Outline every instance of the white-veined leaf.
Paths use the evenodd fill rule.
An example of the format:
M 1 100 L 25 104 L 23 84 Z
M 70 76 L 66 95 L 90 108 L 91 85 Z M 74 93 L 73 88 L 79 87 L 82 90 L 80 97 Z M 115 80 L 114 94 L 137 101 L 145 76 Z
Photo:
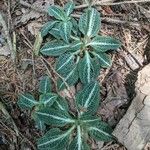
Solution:
M 47 128 L 46 127 L 44 123 L 44 121 L 43 123 L 40 119 L 36 118 L 35 121 L 35 127 L 40 130 L 43 131 Z
M 54 17 L 59 20 L 64 20 L 62 21 L 66 20 L 67 16 L 66 17 L 65 13 L 61 7 L 57 6 L 50 6 L 48 9 L 48 11 L 49 15 Z
M 91 58 L 90 54 L 86 51 L 85 54 L 86 55 L 82 58 L 81 59 L 79 62 L 78 67 L 79 75 L 81 82 L 87 84 L 85 83 L 89 83 L 95 79 L 98 75 L 97 71 L 98 71 L 101 69 L 97 66 L 100 64 L 96 64 L 96 63 L 95 59 Z
M 57 110 L 61 110 L 67 112 L 69 111 L 69 107 L 67 101 L 63 98 L 59 96 L 54 103 L 52 107 Z
M 77 37 L 77 38 L 81 37 L 81 32 L 79 30 L 78 22 L 73 18 L 71 18 L 71 23 L 72 21 L 73 26 L 72 30 L 73 32 Z
M 53 105 L 53 104 L 56 100 L 58 96 L 59 95 L 57 95 L 53 93 L 47 93 L 40 95 L 40 98 L 39 103 L 45 106 L 48 106 L 49 107 Z
M 100 66 L 101 66 L 105 68 L 107 68 L 111 66 L 112 64 L 112 62 L 110 56 L 104 53 L 99 53 L 93 52 L 93 56 L 94 54 L 95 56 L 98 60 L 100 64 Z
M 60 25 L 60 30 L 59 31 L 62 38 L 65 42 L 69 43 L 69 41 L 71 33 L 72 27 L 72 23 L 69 21 L 65 21 L 67 22 L 61 22 Z
M 50 21 L 46 23 L 45 23 L 41 29 L 41 35 L 42 37 L 46 36 L 53 27 L 57 22 L 58 21 Z
M 89 130 L 89 132 L 90 136 L 96 140 L 103 141 L 107 142 L 113 140 L 114 138 L 112 134 L 111 136 L 112 130 L 109 125 L 104 122 L 100 121 L 98 125 L 94 126 L 94 125 L 88 128 Z
M 51 90 L 51 81 L 49 77 L 47 76 L 43 76 L 41 81 L 40 82 L 39 88 L 39 92 L 45 94 L 45 93 L 49 93 Z
M 78 108 L 78 110 L 82 113 L 80 114 L 86 113 L 90 114 L 94 114 L 97 110 L 99 106 L 100 96 L 100 88 L 98 83 L 96 82 L 92 82 L 88 84 L 83 88 L 83 90 L 77 94 L 76 99 L 76 104 Z
M 90 114 L 84 114 L 80 116 L 80 120 L 85 126 L 94 125 L 98 124 L 100 122 L 101 118 L 96 116 L 94 116 Z
M 89 146 L 87 144 L 83 139 L 82 135 L 81 128 L 80 126 L 77 126 L 77 135 L 72 141 L 69 146 L 68 150 L 90 150 Z
M 99 32 L 100 28 L 100 16 L 99 12 L 95 9 L 94 8 L 91 8 L 87 9 L 85 13 L 84 12 L 80 18 L 79 23 L 79 28 L 80 30 L 83 34 L 89 36 L 87 37 L 92 37 L 94 36 Z
M 94 48 L 97 52 L 105 52 L 109 50 L 113 50 L 118 49 L 121 45 L 119 41 L 118 40 L 111 37 L 99 36 L 97 36 L 94 38 L 93 39 L 90 43 L 87 44 Z
M 32 109 L 32 107 L 38 104 L 38 103 L 31 94 L 27 93 L 23 94 L 21 94 L 17 103 L 21 109 Z
M 61 131 L 60 129 L 56 128 L 49 130 L 44 136 L 39 139 L 37 145 L 39 150 L 58 150 L 62 149 L 61 150 L 65 149 L 65 147 L 67 147 L 69 139 L 71 133 L 74 128 L 75 127 L 70 128 L 69 130 L 65 131 Z
M 46 108 L 41 110 L 40 110 L 37 112 L 36 113 L 39 119 L 47 124 L 51 125 L 64 126 L 67 124 L 74 123 L 75 121 L 69 114 L 61 110 L 56 110 L 52 108 Z
M 70 72 L 75 64 L 74 60 L 75 56 L 73 54 L 69 53 L 64 53 L 66 54 L 63 54 L 57 59 L 56 64 L 56 71 L 61 75 L 63 75 Z
M 61 39 L 60 30 L 60 23 L 56 23 L 54 27 L 48 32 L 57 39 Z
M 75 64 L 72 68 L 71 66 L 72 70 L 70 72 L 66 72 L 66 75 L 64 71 L 63 75 L 61 75 L 63 79 L 63 80 L 59 78 L 57 82 L 57 85 L 59 90 L 64 90 L 62 89 L 66 88 L 66 82 L 68 86 L 69 85 L 70 86 L 75 84 L 78 80 L 78 75 L 77 64 Z
M 81 40 L 76 40 L 71 43 L 69 51 L 72 52 L 78 52 L 76 51 L 80 52 L 80 48 L 82 47 L 83 43 Z
M 75 7 L 75 4 L 74 3 L 70 1 L 71 2 L 67 2 L 64 7 L 65 12 L 67 15 L 68 17 L 70 15 Z
M 45 55 L 52 56 L 58 56 L 64 53 L 68 50 L 69 50 L 70 45 L 63 42 L 64 41 L 59 41 L 55 42 L 57 41 L 54 41 L 47 43 L 41 48 L 40 52 Z

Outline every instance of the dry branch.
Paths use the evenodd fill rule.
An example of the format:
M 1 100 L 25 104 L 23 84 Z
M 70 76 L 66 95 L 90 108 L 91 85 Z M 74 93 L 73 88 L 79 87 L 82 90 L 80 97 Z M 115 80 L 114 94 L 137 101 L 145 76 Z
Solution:
M 136 0 L 134 1 L 126 1 L 113 3 L 100 1 L 101 2 L 96 2 L 91 5 L 94 6 L 100 6 L 98 5 L 104 6 L 111 5 L 109 6 L 115 5 L 128 4 L 141 3 L 143 3 L 150 2 L 150 0 Z M 88 7 L 88 5 L 87 4 L 83 4 L 83 5 L 76 6 L 75 9 L 79 9 Z
M 13 48 L 12 42 L 9 32 L 9 30 L 5 21 L 3 17 L 1 11 L 0 14 L 0 23 L 2 26 L 5 33 L 6 38 L 8 46 L 9 46 L 9 48 L 11 55 L 12 60 L 15 62 L 15 52 Z

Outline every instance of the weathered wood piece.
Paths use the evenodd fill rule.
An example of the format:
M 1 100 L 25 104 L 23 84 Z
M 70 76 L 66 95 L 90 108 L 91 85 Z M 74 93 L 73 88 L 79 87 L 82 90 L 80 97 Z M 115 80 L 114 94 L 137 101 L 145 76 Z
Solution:
M 142 150 L 147 148 L 145 148 L 150 142 L 150 64 L 146 66 L 138 73 L 138 78 L 135 86 L 136 86 L 135 92 L 136 90 L 136 96 L 133 100 L 127 112 L 124 116 L 120 121 L 116 127 L 113 133 L 124 146 L 129 150 Z

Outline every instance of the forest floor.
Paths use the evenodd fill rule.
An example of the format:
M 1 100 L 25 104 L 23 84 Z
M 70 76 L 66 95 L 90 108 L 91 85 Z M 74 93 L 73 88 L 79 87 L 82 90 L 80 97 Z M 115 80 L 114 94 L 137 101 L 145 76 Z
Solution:
M 27 150 L 36 149 L 36 139 L 43 134 L 34 127 L 34 122 L 30 118 L 30 113 L 26 111 L 21 111 L 16 104 L 19 94 L 25 92 L 37 93 L 39 82 L 42 76 L 46 74 L 49 70 L 44 61 L 41 60 L 41 57 L 34 55 L 34 44 L 39 30 L 46 21 L 52 19 L 44 13 L 48 6 L 54 3 L 63 6 L 68 0 L 28 0 L 24 1 L 10 0 L 0 0 L 0 12 L 6 23 L 7 29 L 1 26 L 2 21 L 0 18 L 0 150 Z M 102 90 L 101 92 L 102 102 L 97 114 L 105 121 L 114 128 L 122 117 L 123 117 L 135 96 L 134 86 L 137 79 L 137 74 L 144 66 L 150 62 L 150 1 L 147 0 L 139 2 L 133 0 L 129 1 L 102 0 L 98 0 L 94 3 L 103 2 L 107 3 L 103 6 L 102 4 L 97 4 L 96 7 L 101 14 L 102 24 L 100 34 L 114 37 L 118 39 L 123 43 L 120 49 L 112 54 L 113 64 L 110 69 L 102 69 L 98 80 L 101 84 Z M 126 148 L 119 143 L 95 143 L 93 140 L 92 149 L 95 150 L 125 150 Z M 80 0 L 75 0 L 77 6 L 74 12 L 74 16 L 78 18 L 85 7 Z M 15 64 L 12 60 L 11 49 L 15 49 Z M 56 59 L 49 57 L 45 59 L 53 65 Z M 70 94 L 66 91 L 62 91 L 62 95 L 70 99 Z M 71 90 L 75 93 L 77 88 L 71 86 Z M 9 44 L 10 41 L 13 44 Z

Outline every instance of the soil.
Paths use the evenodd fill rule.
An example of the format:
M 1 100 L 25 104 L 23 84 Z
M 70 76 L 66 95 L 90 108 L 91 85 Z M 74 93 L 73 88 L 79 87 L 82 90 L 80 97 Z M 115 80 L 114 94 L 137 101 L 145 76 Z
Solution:
M 38 32 L 44 23 L 51 18 L 45 14 L 44 10 L 50 5 L 54 3 L 63 6 L 68 0 L 28 0 L 24 1 L 10 0 L 0 0 L 0 13 L 4 16 L 8 29 L 10 38 L 13 42 L 13 46 L 16 46 L 15 64 L 12 60 L 4 28 L 0 25 L 0 150 L 29 150 L 36 149 L 36 139 L 44 134 L 34 127 L 34 121 L 30 119 L 30 112 L 20 110 L 17 105 L 17 101 L 19 93 L 28 92 L 32 93 L 36 96 L 37 92 L 38 86 L 40 80 L 43 75 L 47 74 L 47 70 L 40 57 L 34 55 L 34 43 L 37 36 Z M 135 83 L 137 79 L 137 74 L 144 66 L 150 62 L 150 25 L 150 3 L 146 2 L 140 3 L 136 3 L 113 5 L 114 6 L 109 5 L 105 6 L 97 5 L 96 7 L 101 14 L 102 20 L 102 24 L 100 34 L 114 37 L 118 39 L 122 42 L 121 48 L 115 52 L 110 53 L 113 60 L 113 64 L 110 68 L 101 70 L 98 79 L 101 86 L 101 106 L 96 115 L 103 117 L 101 118 L 114 128 L 125 114 L 136 95 L 135 90 Z M 93 141 L 91 145 L 93 150 L 125 150 L 126 148 L 120 143 L 102 143 Z M 84 8 L 74 10 L 74 16 L 78 17 L 84 10 Z M 68 98 L 71 107 L 73 107 L 72 101 L 70 101 L 69 94 L 63 90 L 62 95 Z M 45 59 L 53 65 L 56 62 L 54 58 L 47 57 Z M 71 87 L 72 92 L 76 92 L 76 88 L 80 88 L 80 83 L 75 87 Z M 75 0 L 77 6 L 81 5 L 82 1 Z M 119 2 L 121 1 L 109 0 L 109 2 Z M 16 42 L 13 40 L 16 35 Z

